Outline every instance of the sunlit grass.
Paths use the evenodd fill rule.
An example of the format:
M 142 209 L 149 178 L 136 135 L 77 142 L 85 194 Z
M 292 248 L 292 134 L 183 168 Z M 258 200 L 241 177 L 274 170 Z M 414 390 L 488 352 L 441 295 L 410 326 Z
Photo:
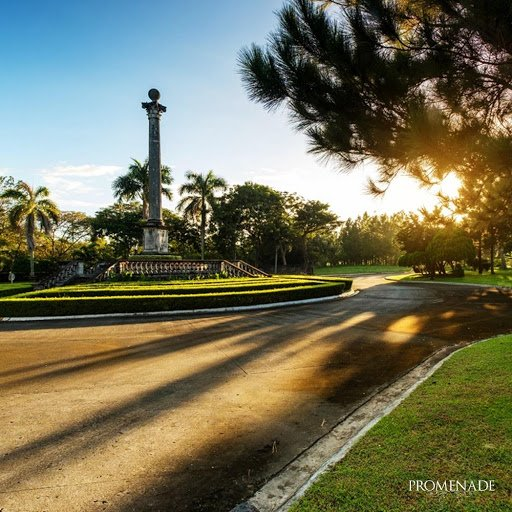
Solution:
M 0 283 L 0 296 L 8 296 L 30 291 L 32 288 L 33 283 L 29 282 L 23 282 L 14 282 L 13 284 L 9 283 Z
M 314 275 L 330 275 L 337 274 L 335 275 L 354 274 L 363 274 L 367 273 L 372 274 L 395 272 L 399 273 L 404 271 L 404 268 L 394 265 L 342 265 L 338 266 L 320 267 L 314 269 Z
M 309 489 L 304 498 L 292 507 L 292 512 L 349 512 L 401 511 L 438 512 L 444 511 L 501 512 L 512 510 L 510 470 L 512 464 L 512 336 L 503 336 L 473 346 L 456 354 L 393 412 L 377 424 L 352 450 L 344 460 L 323 476 Z M 494 480 L 496 488 L 495 492 L 469 492 L 465 493 L 409 491 L 409 480 L 430 480 L 443 482 L 447 480 Z
M 442 282 L 448 282 L 474 284 L 478 284 L 496 286 L 505 286 L 512 287 L 512 270 L 496 270 L 494 275 L 487 272 L 480 274 L 478 272 L 466 269 L 464 277 L 454 277 L 449 275 L 445 277 L 440 277 L 436 275 L 435 281 Z M 425 280 L 430 281 L 430 278 L 419 274 L 410 274 L 391 276 L 389 279 L 402 281 L 403 280 L 409 281 L 414 280 Z

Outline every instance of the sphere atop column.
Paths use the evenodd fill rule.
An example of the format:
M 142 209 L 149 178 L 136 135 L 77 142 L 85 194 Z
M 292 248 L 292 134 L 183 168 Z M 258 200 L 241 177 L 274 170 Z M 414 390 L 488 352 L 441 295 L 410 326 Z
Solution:
M 159 100 L 161 96 L 159 91 L 157 89 L 153 88 L 149 90 L 148 94 L 149 98 L 153 101 L 157 101 Z

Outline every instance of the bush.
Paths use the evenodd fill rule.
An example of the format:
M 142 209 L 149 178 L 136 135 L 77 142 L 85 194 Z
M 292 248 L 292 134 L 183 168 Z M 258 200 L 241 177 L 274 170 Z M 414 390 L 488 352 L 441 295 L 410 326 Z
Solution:
M 454 269 L 452 273 L 450 274 L 454 277 L 464 277 L 465 273 L 464 274 L 464 270 L 461 264 L 456 264 Z
M 305 275 L 283 275 L 278 278 L 287 279 L 293 279 L 300 280 L 305 282 L 309 282 L 313 281 L 318 282 L 341 282 L 345 283 L 345 290 L 347 291 L 351 289 L 353 283 L 353 279 L 347 278 L 343 278 L 332 276 L 321 276 L 313 275 L 315 276 Z
M 88 288 L 84 286 L 56 288 L 32 292 L 23 294 L 23 297 L 38 297 L 42 298 L 59 297 L 105 297 L 145 295 L 143 296 L 156 295 L 207 294 L 209 293 L 236 292 L 256 290 L 267 290 L 281 288 L 299 287 L 309 283 L 304 280 L 294 282 L 289 280 L 283 281 L 276 280 L 276 282 L 253 283 L 231 284 L 223 282 L 218 284 L 210 284 L 204 285 L 200 282 L 188 285 L 171 285 L 163 286 L 158 284 L 134 287 L 126 286 L 121 286 L 105 288 Z
M 486 272 L 490 270 L 491 266 L 490 262 L 487 258 L 482 258 L 481 262 L 482 270 Z M 478 258 L 476 258 L 471 261 L 471 266 L 474 271 L 478 271 L 479 269 L 479 263 Z
M 341 294 L 345 289 L 345 281 L 336 281 L 304 286 L 269 290 L 244 291 L 186 295 L 171 295 L 122 297 L 96 297 L 22 298 L 0 299 L 0 316 L 7 317 L 55 316 L 118 313 L 127 313 L 161 311 L 175 311 L 195 309 L 216 308 L 257 305 L 331 296 Z

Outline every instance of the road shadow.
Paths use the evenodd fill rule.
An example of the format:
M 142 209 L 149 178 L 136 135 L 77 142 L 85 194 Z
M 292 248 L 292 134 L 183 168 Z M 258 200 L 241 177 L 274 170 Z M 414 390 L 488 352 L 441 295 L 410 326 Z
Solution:
M 251 495 L 257 488 L 338 423 L 341 418 L 372 393 L 395 380 L 440 348 L 512 331 L 512 298 L 510 294 L 494 290 L 457 287 L 416 287 L 398 283 L 372 286 L 348 301 L 239 315 L 229 315 L 203 318 L 208 327 L 203 329 L 201 321 L 194 328 L 158 337 L 146 342 L 7 369 L 0 372 L 0 390 L 16 391 L 28 386 L 58 386 L 86 376 L 111 372 L 134 364 L 147 363 L 205 347 L 213 351 L 228 350 L 225 356 L 178 378 L 170 371 L 168 380 L 119 403 L 108 405 L 61 428 L 57 423 L 46 435 L 19 444 L 0 459 L 3 476 L 1 486 L 4 492 L 18 488 L 20 483 L 43 475 L 55 464 L 65 465 L 110 444 L 123 430 L 145 428 L 162 417 L 207 397 L 210 392 L 245 374 L 255 378 L 267 371 L 258 364 L 262 359 L 268 360 L 268 372 L 279 371 L 279 378 L 274 381 L 277 391 L 293 395 L 294 399 L 269 412 L 257 399 L 244 406 L 257 408 L 251 427 L 234 425 L 221 435 L 215 432 L 201 445 L 192 447 L 190 456 L 177 461 L 169 453 L 156 472 L 130 482 L 131 490 L 109 508 L 120 512 L 169 510 L 192 511 L 225 511 Z M 237 336 L 228 347 L 225 342 L 234 332 Z M 78 321 L 77 328 L 88 328 L 87 324 Z M 301 371 L 289 367 L 295 360 Z M 122 324 L 102 322 L 101 327 Z M 314 351 L 316 345 L 327 348 L 321 351 Z M 149 323 L 139 320 L 127 324 Z

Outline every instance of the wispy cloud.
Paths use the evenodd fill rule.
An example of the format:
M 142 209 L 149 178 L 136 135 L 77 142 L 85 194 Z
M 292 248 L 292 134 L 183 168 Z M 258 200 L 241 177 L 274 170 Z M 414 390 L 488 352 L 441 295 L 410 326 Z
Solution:
M 68 165 L 56 166 L 50 169 L 44 169 L 42 172 L 43 176 L 50 176 L 57 177 L 55 176 L 70 177 L 72 176 L 77 177 L 96 177 L 113 175 L 121 171 L 123 167 L 110 165 L 98 165 L 86 164 L 76 166 Z
M 95 187 L 87 184 L 80 180 L 74 180 L 51 175 L 48 175 L 44 177 L 45 184 L 52 190 L 54 195 L 62 196 L 71 193 L 89 193 L 95 190 Z
M 62 210 L 86 210 L 89 214 L 111 203 L 113 199 L 109 192 L 111 180 L 124 169 L 120 166 L 84 164 L 85 165 L 60 165 L 42 170 L 41 175 L 45 184 L 50 190 L 53 198 Z
M 91 214 L 98 210 L 108 205 L 103 202 L 99 201 L 98 202 L 88 201 L 70 198 L 59 198 L 54 200 L 56 200 L 60 209 L 64 211 L 84 211 Z

